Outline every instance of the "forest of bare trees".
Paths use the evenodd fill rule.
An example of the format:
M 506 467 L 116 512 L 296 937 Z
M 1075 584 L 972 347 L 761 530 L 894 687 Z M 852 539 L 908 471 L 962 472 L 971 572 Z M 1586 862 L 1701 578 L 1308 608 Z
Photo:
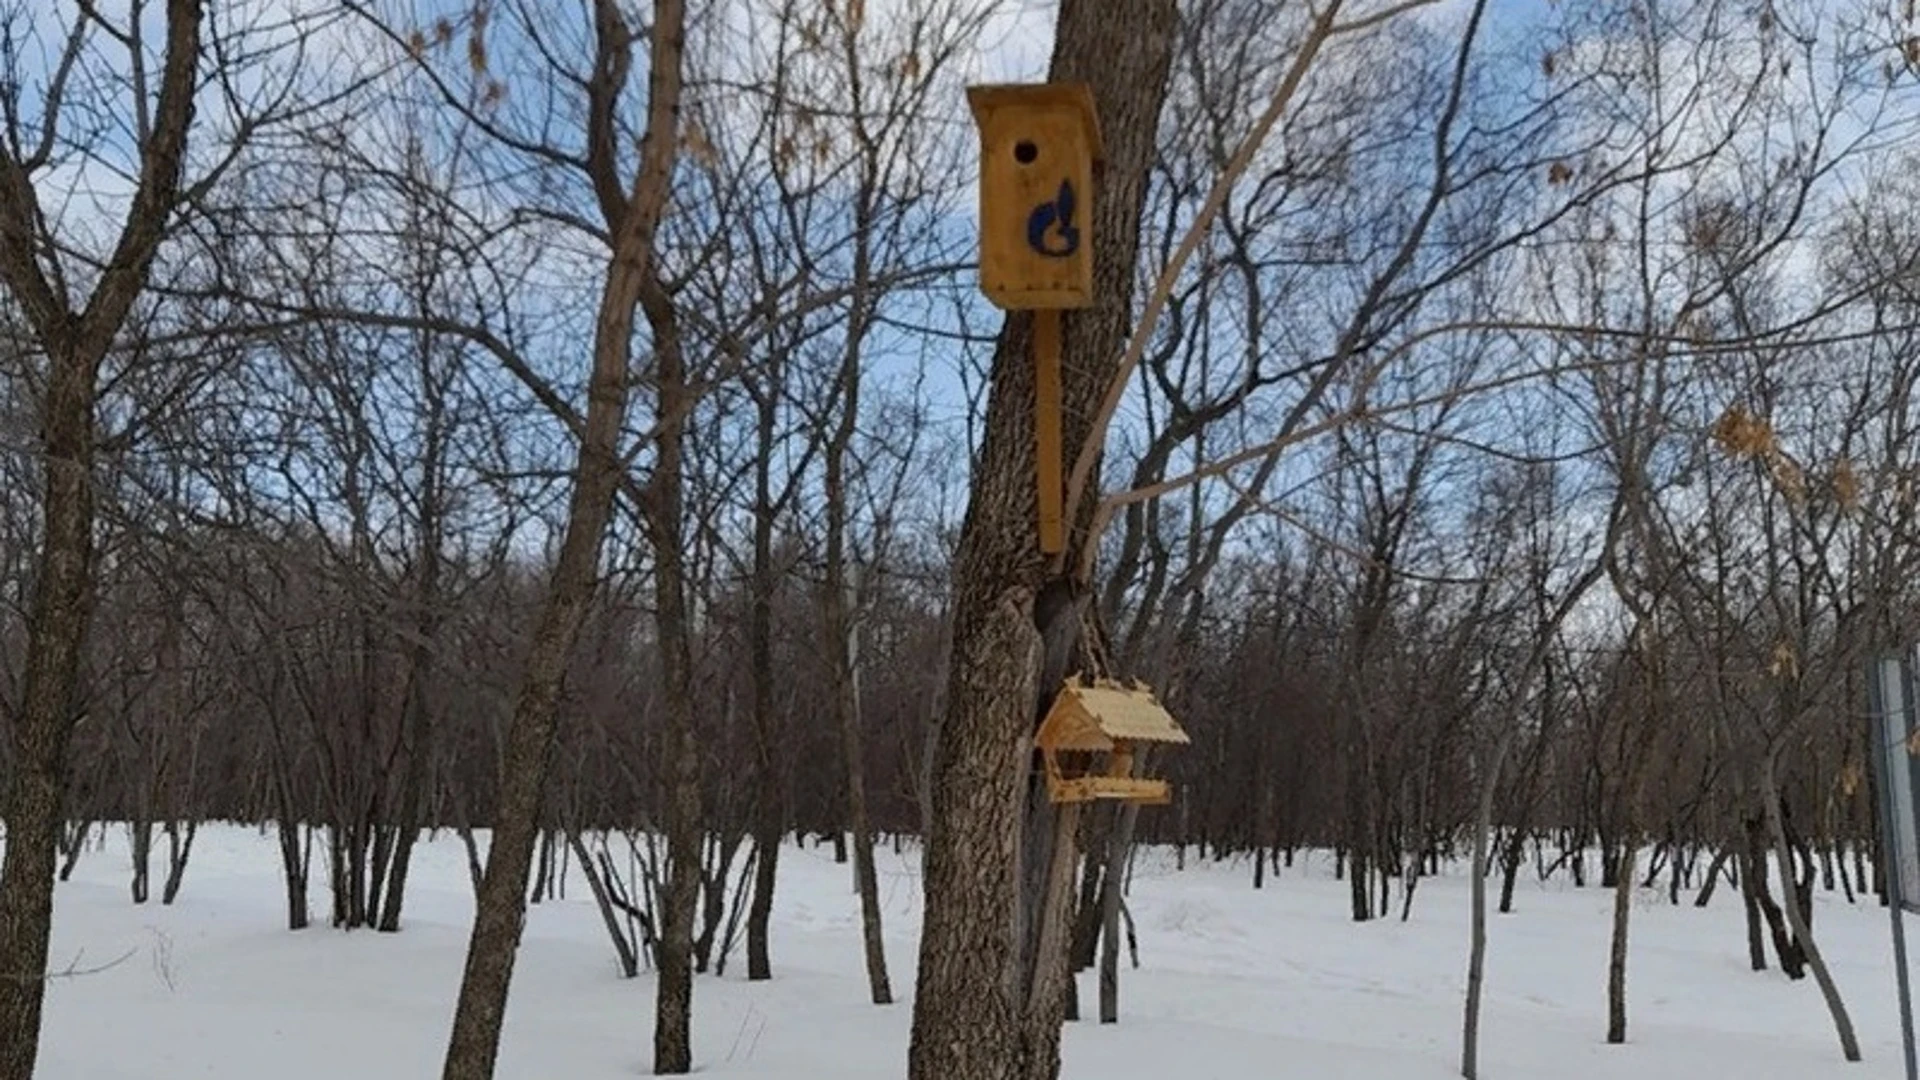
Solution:
M 1464 1070 L 1470 1077 L 1487 911 L 1525 907 L 1516 881 L 1559 876 L 1613 893 L 1612 1041 L 1625 1038 L 1631 891 L 1745 906 L 1751 966 L 1820 982 L 1846 1055 L 1859 1053 L 1812 924 L 1815 889 L 1870 904 L 1880 887 L 1864 664 L 1920 633 L 1920 27 L 1896 4 L 1815 0 L 1614 0 L 1539 6 L 1484 0 L 1061 0 L 1057 12 L 988 0 L 499 0 L 0 3 L 0 702 L 5 860 L 0 909 L 0 1028 L 37 1031 L 55 884 L 81 859 L 129 859 L 132 903 L 190 896 L 198 826 L 243 821 L 278 837 L 288 925 L 404 931 L 411 854 L 424 829 L 465 842 L 478 910 L 445 1076 L 490 1077 L 524 909 L 584 873 L 625 974 L 659 971 L 655 1068 L 688 1072 L 699 974 L 781 975 L 773 911 L 783 841 L 828 844 L 850 866 L 875 1004 L 917 981 L 913 1077 L 1051 1079 L 1073 969 L 1114 965 L 1132 846 L 1242 861 L 1252 889 L 1307 849 L 1335 851 L 1355 920 L 1411 917 L 1422 878 L 1470 858 L 1478 895 Z M 1090 83 L 1104 126 L 1096 305 L 1065 323 L 1070 552 L 1052 561 L 1034 548 L 1028 318 L 991 311 L 974 290 L 973 141 L 962 93 L 1013 54 L 1024 78 Z M 1171 806 L 1062 812 L 1046 805 L 1024 739 L 1062 677 L 1088 658 L 1153 686 L 1194 740 L 1146 766 L 1176 784 Z M 926 924 L 919 957 L 885 954 L 873 847 L 925 844 Z M 31 1038 L 0 1040 L 0 1080 L 33 1075 Z

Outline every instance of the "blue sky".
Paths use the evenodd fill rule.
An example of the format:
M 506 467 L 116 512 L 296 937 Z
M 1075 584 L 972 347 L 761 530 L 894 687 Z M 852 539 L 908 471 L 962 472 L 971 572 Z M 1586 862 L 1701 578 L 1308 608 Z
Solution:
M 874 382 L 899 382 L 915 374 L 926 364 L 927 390 L 936 419 L 950 435 L 961 430 L 968 412 L 976 404 L 960 374 L 961 348 L 951 343 L 925 340 L 900 330 L 881 335 L 869 348 L 869 378 Z M 965 81 L 1000 82 L 1043 79 L 1051 44 L 1052 4 L 1026 0 L 1008 0 L 1000 6 L 961 74 Z M 1545 26 L 1552 6 L 1547 0 L 1491 0 L 1486 31 L 1490 39 L 1523 37 Z M 963 273 L 945 285 L 943 296 L 964 299 L 971 330 L 989 332 L 998 325 L 998 314 L 972 291 L 972 275 Z M 577 374 L 584 370 L 584 353 L 578 336 L 555 337 L 550 351 L 557 371 Z M 953 229 L 961 234 L 971 227 L 971 207 L 975 196 L 971 176 L 966 176 L 954 197 Z M 1468 0 L 1447 0 L 1419 17 L 1438 27 L 1457 25 L 1469 7 Z M 951 122 L 957 139 L 972 139 L 957 80 L 950 95 Z M 99 203 L 74 203 L 76 213 L 98 217 L 108 215 L 109 200 Z M 887 8 L 904 0 L 870 0 L 870 19 L 881 20 Z M 1355 5 L 1356 12 L 1369 11 L 1385 0 Z M 50 177 L 44 190 L 62 186 L 64 178 Z M 975 346 L 972 355 L 981 356 L 985 347 Z M 1227 498 L 1225 491 L 1214 491 L 1216 497 Z M 1118 470 L 1109 467 L 1109 482 Z

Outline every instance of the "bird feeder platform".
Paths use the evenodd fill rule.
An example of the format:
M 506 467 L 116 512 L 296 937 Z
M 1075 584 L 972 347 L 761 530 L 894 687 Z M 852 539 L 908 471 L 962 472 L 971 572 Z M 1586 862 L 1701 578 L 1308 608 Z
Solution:
M 1129 687 L 1106 679 L 1087 684 L 1074 677 L 1063 685 L 1034 739 L 1044 759 L 1050 800 L 1056 804 L 1103 800 L 1158 805 L 1171 801 L 1171 788 L 1166 780 L 1132 776 L 1139 744 L 1189 744 L 1190 737 L 1155 698 L 1150 688 L 1138 681 Z

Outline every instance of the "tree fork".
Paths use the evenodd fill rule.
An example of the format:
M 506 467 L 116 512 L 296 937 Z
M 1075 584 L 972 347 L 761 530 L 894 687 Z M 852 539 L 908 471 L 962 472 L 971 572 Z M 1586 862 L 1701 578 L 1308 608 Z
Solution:
M 650 281 L 657 283 L 654 242 L 669 200 L 671 178 L 679 147 L 678 124 L 684 32 L 683 0 L 655 0 L 649 63 L 648 120 L 630 196 L 622 194 L 613 157 L 596 153 L 589 163 L 613 237 L 595 330 L 587 409 L 564 536 L 536 629 L 507 737 L 497 820 L 479 892 L 464 974 L 443 1070 L 444 1080 L 488 1080 L 492 1076 L 524 911 L 530 869 L 562 682 L 597 585 L 597 561 L 614 494 L 624 472 L 618 442 L 626 411 L 635 312 Z M 619 72 L 620 78 L 597 78 L 588 86 L 595 116 L 612 108 L 619 95 L 632 35 L 609 0 L 595 4 L 599 73 Z

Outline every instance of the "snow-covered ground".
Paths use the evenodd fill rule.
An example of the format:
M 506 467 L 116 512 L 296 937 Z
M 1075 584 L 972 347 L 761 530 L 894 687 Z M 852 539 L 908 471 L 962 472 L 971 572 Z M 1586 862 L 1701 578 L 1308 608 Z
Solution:
M 325 929 L 325 886 L 314 889 L 315 929 L 287 933 L 272 841 L 237 827 L 203 829 L 177 906 L 129 904 L 124 834 L 88 854 L 58 894 L 53 966 L 107 969 L 52 982 L 39 1075 L 46 1080 L 385 1080 L 437 1077 L 472 905 L 459 842 L 447 837 L 418 851 L 407 926 L 399 936 Z M 1467 889 L 1459 874 L 1422 883 L 1411 922 L 1350 923 L 1343 888 L 1318 859 L 1253 892 L 1245 865 L 1173 868 L 1167 853 L 1144 853 L 1133 886 L 1142 968 L 1124 973 L 1120 1025 L 1071 1024 L 1065 1036 L 1065 1080 L 1375 1080 L 1437 1080 L 1457 1074 Z M 1882 909 L 1821 898 L 1816 925 L 1861 1034 L 1867 1062 L 1844 1064 L 1814 983 L 1748 971 L 1737 893 L 1702 911 L 1644 893 L 1637 904 L 1629 971 L 1630 1043 L 1604 1045 L 1608 893 L 1524 883 L 1515 915 L 1493 920 L 1481 1071 L 1490 1080 L 1738 1077 L 1742 1080 L 1890 1080 L 1901 1075 L 1887 919 Z M 769 1080 L 893 1080 L 904 1075 L 920 892 L 914 858 L 882 853 L 882 887 L 896 1006 L 868 1006 L 850 875 L 822 850 L 791 848 L 782 855 L 772 983 L 748 984 L 739 953 L 724 978 L 700 977 L 695 986 L 696 1067 L 701 1074 Z M 498 1076 L 528 1080 L 611 1080 L 649 1073 L 652 980 L 621 980 L 588 890 L 576 883 L 565 900 L 533 909 L 516 970 Z

